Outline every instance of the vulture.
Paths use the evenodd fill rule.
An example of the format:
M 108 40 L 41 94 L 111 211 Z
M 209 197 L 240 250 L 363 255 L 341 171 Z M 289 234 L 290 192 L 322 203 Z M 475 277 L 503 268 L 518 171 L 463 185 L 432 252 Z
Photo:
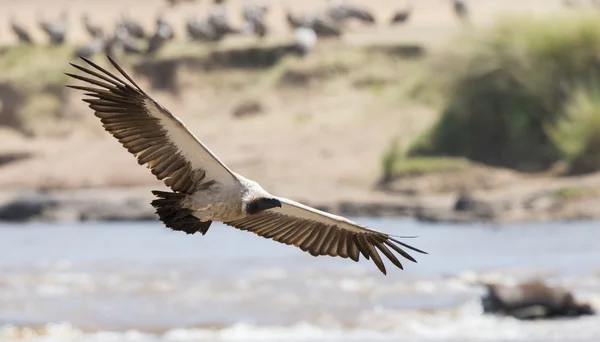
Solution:
M 155 23 L 156 27 L 155 32 L 149 40 L 146 52 L 148 54 L 152 54 L 156 53 L 159 49 L 163 47 L 166 42 L 174 38 L 174 31 L 171 25 L 160 15 L 156 17 Z
M 413 5 L 411 2 L 410 5 L 405 8 L 401 10 L 396 11 L 390 21 L 390 24 L 395 25 L 393 24 L 398 24 L 407 22 L 409 20 L 413 10 Z
M 367 24 L 374 24 L 376 21 L 374 15 L 365 9 L 350 5 L 345 4 L 339 0 L 329 0 L 329 8 L 326 14 L 331 18 L 338 23 L 341 23 L 347 20 L 351 19 L 355 19 Z
M 221 6 L 217 6 L 210 9 L 209 16 L 207 22 L 215 33 L 217 38 L 217 40 L 222 38 L 229 34 L 235 34 L 240 33 L 240 30 L 233 25 L 230 20 L 225 9 Z
M 138 40 L 131 36 L 128 29 L 124 26 L 119 24 L 115 30 L 114 36 L 111 40 L 109 46 L 111 50 L 115 48 L 121 48 L 124 53 L 130 55 L 136 55 L 143 54 L 144 50 L 140 44 L 139 40 Z
M 468 8 L 464 0 L 453 0 L 453 7 L 455 14 L 459 19 L 464 21 L 468 19 L 469 14 L 468 12 Z
M 173 7 L 182 3 L 187 2 L 195 2 L 195 0 L 166 0 L 167 4 L 172 7 Z
M 44 30 L 49 37 L 51 45 L 59 45 L 64 43 L 66 37 L 68 26 L 68 15 L 66 11 L 63 11 L 60 15 L 59 20 L 52 22 L 47 21 L 43 19 L 38 19 L 39 26 Z
M 245 25 L 245 31 L 252 33 L 259 37 L 263 37 L 268 33 L 268 28 L 266 23 L 265 16 L 269 9 L 269 5 L 265 2 L 260 4 L 245 3 L 243 10 L 243 18 Z
M 327 14 L 319 13 L 311 16 L 301 15 L 295 15 L 288 10 L 286 16 L 289 27 L 295 30 L 302 27 L 312 29 L 318 37 L 341 37 L 342 32 L 337 22 L 328 15 Z
M 83 91 L 90 97 L 83 99 L 103 124 L 103 128 L 121 143 L 137 160 L 138 164 L 147 166 L 158 180 L 163 181 L 170 191 L 151 191 L 156 198 L 151 202 L 160 221 L 169 229 L 190 234 L 199 233 L 206 234 L 213 221 L 221 222 L 228 226 L 288 245 L 293 245 L 314 256 L 328 256 L 346 258 L 358 262 L 361 255 L 367 260 L 371 260 L 385 276 L 386 269 L 379 252 L 398 268 L 404 268 L 395 253 L 412 262 L 417 262 L 407 251 L 426 253 L 387 234 L 373 230 L 343 217 L 324 212 L 289 199 L 272 195 L 257 183 L 234 172 L 192 133 L 181 120 L 147 94 L 111 57 L 107 56 L 111 65 L 120 73 L 119 77 L 85 58 L 81 58 L 88 64 L 83 66 L 73 63 L 69 64 L 84 74 L 66 73 L 69 77 L 82 81 L 85 85 L 67 85 L 67 87 Z
M 186 26 L 187 34 L 190 39 L 194 41 L 213 41 L 218 40 L 223 37 L 219 37 L 216 32 L 210 24 L 206 21 L 200 20 L 194 15 L 190 15 L 186 21 Z
M 27 30 L 17 23 L 13 15 L 12 14 L 10 20 L 11 28 L 15 34 L 17 36 L 20 43 L 30 44 L 34 43 L 33 42 L 30 35 L 27 31 Z
M 97 25 L 95 25 L 91 22 L 88 14 L 87 13 L 82 15 L 82 23 L 85 28 L 87 32 L 92 38 L 96 38 L 101 37 L 104 35 L 103 31 L 101 27 Z
M 131 18 L 124 12 L 121 12 L 121 19 L 117 26 L 123 27 L 126 29 L 131 37 L 139 39 L 145 39 L 147 36 L 146 32 L 140 23 L 136 22 Z
M 293 49 L 301 55 L 305 55 L 309 52 L 314 49 L 315 45 L 317 44 L 318 38 L 316 32 L 312 28 L 306 27 L 298 27 L 294 32 L 294 40 Z
M 95 37 L 92 41 L 84 45 L 78 47 L 74 52 L 73 57 L 83 56 L 89 58 L 98 53 L 102 51 L 107 51 L 107 49 L 111 49 L 107 45 L 111 43 L 109 39 L 106 39 L 101 33 L 100 36 Z M 108 51 L 110 55 L 110 50 L 108 50 Z

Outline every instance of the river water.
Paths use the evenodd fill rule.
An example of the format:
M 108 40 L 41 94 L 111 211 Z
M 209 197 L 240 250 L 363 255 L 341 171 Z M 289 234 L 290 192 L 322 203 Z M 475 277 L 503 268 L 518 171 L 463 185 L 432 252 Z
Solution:
M 0 341 L 317 341 L 434 341 L 455 342 L 484 341 L 563 342 L 600 342 L 600 316 L 550 321 L 523 322 L 511 318 L 482 315 L 479 299 L 484 290 L 477 283 L 483 280 L 495 280 L 508 283 L 537 277 L 572 290 L 578 300 L 587 301 L 600 310 L 600 222 L 556 223 L 534 223 L 510 225 L 454 225 L 417 223 L 411 220 L 356 218 L 360 222 L 391 234 L 419 236 L 407 242 L 428 251 L 429 255 L 416 255 L 419 264 L 406 262 L 404 272 L 388 264 L 388 276 L 383 276 L 370 261 L 362 260 L 358 263 L 338 258 L 324 257 L 315 258 L 297 249 L 214 223 L 206 236 L 191 236 L 165 229 L 159 222 L 0 225 Z

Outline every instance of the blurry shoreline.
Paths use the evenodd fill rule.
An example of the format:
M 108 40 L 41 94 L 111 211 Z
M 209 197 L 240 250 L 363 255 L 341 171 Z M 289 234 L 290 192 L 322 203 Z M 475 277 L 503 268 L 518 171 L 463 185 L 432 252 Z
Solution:
M 549 138 L 536 127 L 551 127 L 535 119 L 563 115 L 562 106 L 576 114 L 589 107 L 588 94 L 556 96 L 545 84 L 562 84 L 563 79 L 541 79 L 533 89 L 551 99 L 581 100 L 545 106 L 545 96 L 530 96 L 529 82 L 509 94 L 503 93 L 504 76 L 491 78 L 489 96 L 477 95 L 480 87 L 467 88 L 465 97 L 455 96 L 454 91 L 470 84 L 472 66 L 503 54 L 481 50 L 476 36 L 469 41 L 455 36 L 459 32 L 487 27 L 499 11 L 528 11 L 543 15 L 561 10 L 560 5 L 539 6 L 532 2 L 510 5 L 498 2 L 473 5 L 473 27 L 460 24 L 448 8 L 430 1 L 420 2 L 414 19 L 404 25 L 350 25 L 342 37 L 321 40 L 308 55 L 298 56 L 281 47 L 291 42 L 291 33 L 285 22 L 283 5 L 272 16 L 274 36 L 259 40 L 247 36 L 233 37 L 218 44 L 195 44 L 184 39 L 182 20 L 186 10 L 201 12 L 207 8 L 188 5 L 169 12 L 168 19 L 177 22 L 176 39 L 152 56 L 126 54 L 115 57 L 140 86 L 178 117 L 233 170 L 262 184 L 269 191 L 333 213 L 351 216 L 413 217 L 419 220 L 443 222 L 573 220 L 600 219 L 600 174 L 586 151 L 593 157 L 595 131 L 587 140 L 567 128 L 593 126 L 586 120 L 594 115 L 581 115 L 554 130 Z M 0 221 L 154 220 L 150 190 L 163 186 L 106 132 L 76 91 L 65 88 L 67 72 L 74 72 L 67 62 L 81 63 L 73 54 L 82 34 L 62 46 L 5 44 L 0 51 L 0 67 L 7 71 L 0 78 Z M 540 35 L 566 52 L 568 45 L 571 35 Z M 521 25 L 533 36 L 546 32 L 546 22 L 532 28 L 520 22 L 512 31 L 517 42 Z M 393 7 L 382 1 L 372 6 L 378 18 L 385 18 Z M 596 19 L 592 17 L 573 29 L 572 36 L 589 31 Z M 588 75 L 589 62 L 578 64 L 560 60 L 564 65 L 576 65 L 574 75 Z M 513 62 L 496 61 L 515 84 Z M 113 3 L 108 16 L 97 19 L 105 25 L 116 16 L 118 5 Z M 500 111 L 488 107 L 496 95 L 507 106 Z M 473 118 L 460 122 L 463 113 L 487 119 L 472 127 Z M 552 50 L 548 50 L 550 63 L 533 63 L 525 58 L 523 66 L 554 64 Z M 454 44 L 465 44 L 465 57 L 452 53 Z M 92 58 L 98 65 L 109 67 L 103 53 Z M 142 16 L 148 26 L 153 16 L 147 8 Z M 530 73 L 551 76 L 556 73 L 532 69 Z M 584 57 L 595 50 L 581 43 Z M 585 173 L 575 174 L 567 172 L 574 165 Z M 231 10 L 237 11 L 241 2 L 232 1 Z M 577 155 L 569 156 L 573 146 L 579 146 Z M 567 19 L 580 22 L 577 12 Z M 313 1 L 300 7 L 322 6 Z M 33 17 L 21 20 L 33 26 Z M 560 165 L 568 156 L 572 165 Z M 493 28 L 487 37 L 495 38 Z M 503 101 L 511 95 L 516 101 Z
M 600 199 L 594 194 L 585 194 L 591 183 L 600 185 L 600 175 L 590 175 L 576 179 L 558 179 L 547 177 L 517 176 L 513 174 L 509 186 L 466 193 L 451 193 L 421 192 L 417 194 L 395 194 L 374 189 L 354 189 L 358 199 L 340 198 L 321 200 L 314 198 L 300 198 L 293 193 L 285 195 L 308 205 L 336 214 L 354 217 L 410 217 L 420 221 L 455 223 L 490 222 L 506 223 L 511 222 L 542 221 L 600 220 Z M 20 189 L 0 191 L 0 221 L 24 222 L 29 221 L 63 222 L 84 221 L 134 221 L 157 220 L 150 202 L 153 198 L 151 189 L 165 189 L 158 181 L 155 186 L 115 187 L 52 190 Z M 485 170 L 488 179 L 506 177 L 507 170 Z M 412 177 L 410 181 L 416 184 L 436 181 L 431 174 L 418 177 Z M 446 177 L 469 177 L 471 171 Z
M 519 172 L 507 168 L 493 167 L 459 158 L 431 157 L 408 158 L 394 153 L 395 137 L 401 137 L 401 146 L 414 140 L 435 121 L 435 109 L 405 98 L 406 84 L 395 77 L 414 77 L 413 69 L 422 67 L 425 49 L 410 45 L 341 47 L 338 42 L 323 42 L 320 48 L 302 59 L 284 59 L 275 65 L 260 66 L 236 65 L 239 60 L 248 64 L 248 51 L 255 61 L 270 61 L 255 51 L 272 51 L 268 47 L 261 50 L 225 49 L 211 60 L 232 64 L 226 67 L 205 64 L 212 58 L 194 50 L 172 57 L 173 50 L 166 49 L 165 55 L 151 60 L 123 59 L 141 86 L 150 89 L 153 96 L 182 119 L 197 136 L 239 173 L 258 181 L 270 191 L 332 213 L 349 216 L 409 217 L 432 222 L 502 222 L 600 219 L 600 172 L 566 176 L 560 163 L 542 172 Z M 154 177 L 105 132 L 76 93 L 63 88 L 63 78 L 54 79 L 56 88 L 47 94 L 31 93 L 31 77 L 24 81 L 5 84 L 29 99 L 5 97 L 5 112 L 23 120 L 14 128 L 0 128 L 4 139 L 0 162 L 0 221 L 109 221 L 154 220 L 151 190 L 164 187 Z M 33 99 L 52 108 L 55 114 L 31 113 Z M 58 98 L 60 102 L 47 104 L 44 97 Z M 391 175 L 386 177 L 388 155 L 391 162 Z M 361 65 L 366 60 L 379 62 L 366 67 Z M 333 48 L 340 50 L 332 57 L 326 53 Z M 101 56 L 96 56 L 96 63 L 107 63 Z

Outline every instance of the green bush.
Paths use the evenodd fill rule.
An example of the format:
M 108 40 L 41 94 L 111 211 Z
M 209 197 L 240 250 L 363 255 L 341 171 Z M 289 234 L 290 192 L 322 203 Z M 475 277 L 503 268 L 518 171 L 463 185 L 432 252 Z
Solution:
M 586 87 L 581 87 L 576 89 L 565 106 L 565 115 L 557 120 L 555 124 L 546 129 L 552 141 L 561 153 L 563 159 L 569 163 L 571 173 L 583 173 L 595 171 L 600 169 L 600 88 Z
M 597 15 L 571 14 L 558 17 L 543 18 L 521 17 L 501 17 L 492 27 L 468 33 L 459 40 L 450 51 L 443 53 L 434 61 L 431 74 L 432 82 L 440 87 L 444 100 L 440 119 L 431 129 L 411 144 L 408 155 L 439 155 L 462 156 L 484 163 L 532 171 L 545 169 L 558 160 L 575 160 L 560 143 L 566 133 L 558 133 L 559 129 L 553 129 L 555 125 L 566 125 L 564 120 L 588 120 L 588 114 L 574 114 L 573 89 L 577 87 L 593 87 L 600 79 L 600 21 Z M 595 151 L 587 146 L 579 148 L 583 154 Z M 577 160 L 589 159 L 580 155 Z M 592 143 L 592 138 L 584 143 Z
M 381 156 L 381 162 L 382 176 L 379 183 L 381 185 L 385 185 L 399 177 L 421 175 L 429 173 L 455 172 L 463 170 L 469 166 L 468 161 L 462 158 L 438 157 L 417 157 L 407 158 L 404 151 L 401 146 L 398 136 L 391 139 L 388 147 Z

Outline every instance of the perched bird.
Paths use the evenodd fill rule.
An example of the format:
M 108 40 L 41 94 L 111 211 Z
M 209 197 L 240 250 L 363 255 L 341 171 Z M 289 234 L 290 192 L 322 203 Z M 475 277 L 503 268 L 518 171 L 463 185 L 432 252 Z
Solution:
M 465 21 L 467 20 L 469 15 L 467 6 L 464 0 L 452 0 L 453 2 L 453 6 L 455 14 L 459 19 Z
M 145 31 L 142 25 L 132 19 L 124 12 L 121 12 L 121 21 L 116 25 L 127 29 L 128 33 L 132 38 L 143 39 L 147 36 Z
M 313 17 L 310 22 L 310 26 L 315 32 L 319 37 L 339 37 L 342 35 L 342 31 L 338 24 L 329 16 L 325 14 L 318 14 Z
M 86 44 L 80 46 L 73 52 L 73 57 L 84 57 L 89 58 L 98 53 L 102 51 L 109 52 L 110 50 L 107 51 L 107 45 L 111 42 L 101 34 L 93 39 L 92 41 Z
M 337 22 L 325 13 L 318 13 L 312 16 L 296 15 L 287 10 L 286 17 L 288 24 L 294 31 L 299 28 L 309 28 L 313 30 L 318 37 L 339 37 L 342 35 L 342 31 Z
M 240 33 L 240 29 L 236 28 L 230 21 L 226 11 L 222 6 L 217 6 L 210 9 L 209 16 L 207 22 L 212 28 L 218 38 L 216 39 L 221 39 L 227 35 Z
M 10 22 L 12 31 L 16 34 L 20 43 L 30 44 L 33 42 L 30 35 L 22 26 L 17 23 L 13 15 L 11 15 Z
M 82 15 L 82 22 L 85 28 L 89 35 L 93 38 L 102 37 L 103 35 L 103 31 L 101 27 L 92 23 L 91 22 L 88 14 L 87 13 Z
M 565 7 L 569 7 L 571 8 L 576 7 L 580 7 L 581 5 L 580 1 L 578 0 L 563 0 L 562 2 Z
M 167 4 L 172 7 L 173 7 L 181 3 L 188 2 L 195 2 L 195 0 L 166 0 Z
M 340 0 L 329 0 L 329 8 L 326 14 L 338 23 L 341 23 L 351 19 L 355 19 L 367 24 L 375 24 L 375 19 L 374 15 L 367 10 L 356 6 L 345 4 Z
M 38 17 L 38 21 L 39 25 L 48 35 L 50 39 L 50 43 L 53 45 L 59 45 L 64 43 L 67 31 L 68 25 L 68 15 L 66 11 L 63 11 L 60 16 L 59 20 L 54 22 L 50 22 Z
M 390 20 L 390 24 L 398 24 L 407 22 L 409 20 L 413 10 L 413 6 L 412 1 L 407 7 L 401 10 L 396 11 L 394 15 Z
M 294 50 L 298 52 L 301 55 L 305 55 L 309 52 L 314 49 L 315 45 L 317 44 L 318 38 L 315 32 L 312 28 L 302 27 L 298 27 L 294 32 L 294 42 L 293 46 Z
M 268 30 L 265 18 L 269 8 L 267 3 L 264 2 L 259 4 L 250 3 L 246 3 L 243 8 L 243 18 L 245 25 L 245 31 L 252 33 L 259 37 L 263 37 L 267 34 Z
M 83 57 L 89 67 L 70 64 L 85 75 L 66 73 L 70 77 L 83 81 L 87 85 L 68 85 L 68 87 L 84 91 L 90 98 L 83 99 L 100 119 L 105 130 L 117 139 L 137 160 L 140 165 L 146 165 L 156 177 L 173 191 L 152 191 L 157 198 L 151 202 L 160 220 L 170 229 L 191 234 L 197 233 L 206 234 L 213 221 L 222 222 L 226 225 L 253 233 L 278 242 L 298 247 L 314 256 L 326 255 L 352 259 L 358 262 L 361 253 L 367 260 L 371 259 L 382 273 L 386 275 L 386 269 L 378 251 L 400 269 L 404 267 L 392 251 L 411 261 L 416 262 L 404 249 L 427 254 L 387 234 L 375 231 L 345 218 L 315 209 L 285 198 L 272 195 L 255 182 L 232 171 L 176 117 L 139 87 L 134 81 L 112 58 L 108 58 L 113 67 L 119 71 L 121 78 Z
M 121 48 L 124 53 L 130 55 L 136 55 L 144 53 L 144 50 L 141 45 L 140 41 L 131 36 L 128 29 L 122 25 L 117 25 L 114 36 L 111 40 L 109 46 L 111 52 L 115 48 Z
M 191 14 L 186 21 L 186 26 L 187 34 L 190 39 L 194 41 L 214 41 L 219 39 L 215 31 L 211 25 L 207 21 L 198 19 L 195 15 Z
M 158 15 L 155 22 L 156 27 L 153 36 L 149 40 L 146 53 L 148 54 L 152 54 L 156 53 L 159 49 L 163 47 L 166 42 L 174 38 L 174 31 L 172 27 L 162 16 L 163 15 Z

